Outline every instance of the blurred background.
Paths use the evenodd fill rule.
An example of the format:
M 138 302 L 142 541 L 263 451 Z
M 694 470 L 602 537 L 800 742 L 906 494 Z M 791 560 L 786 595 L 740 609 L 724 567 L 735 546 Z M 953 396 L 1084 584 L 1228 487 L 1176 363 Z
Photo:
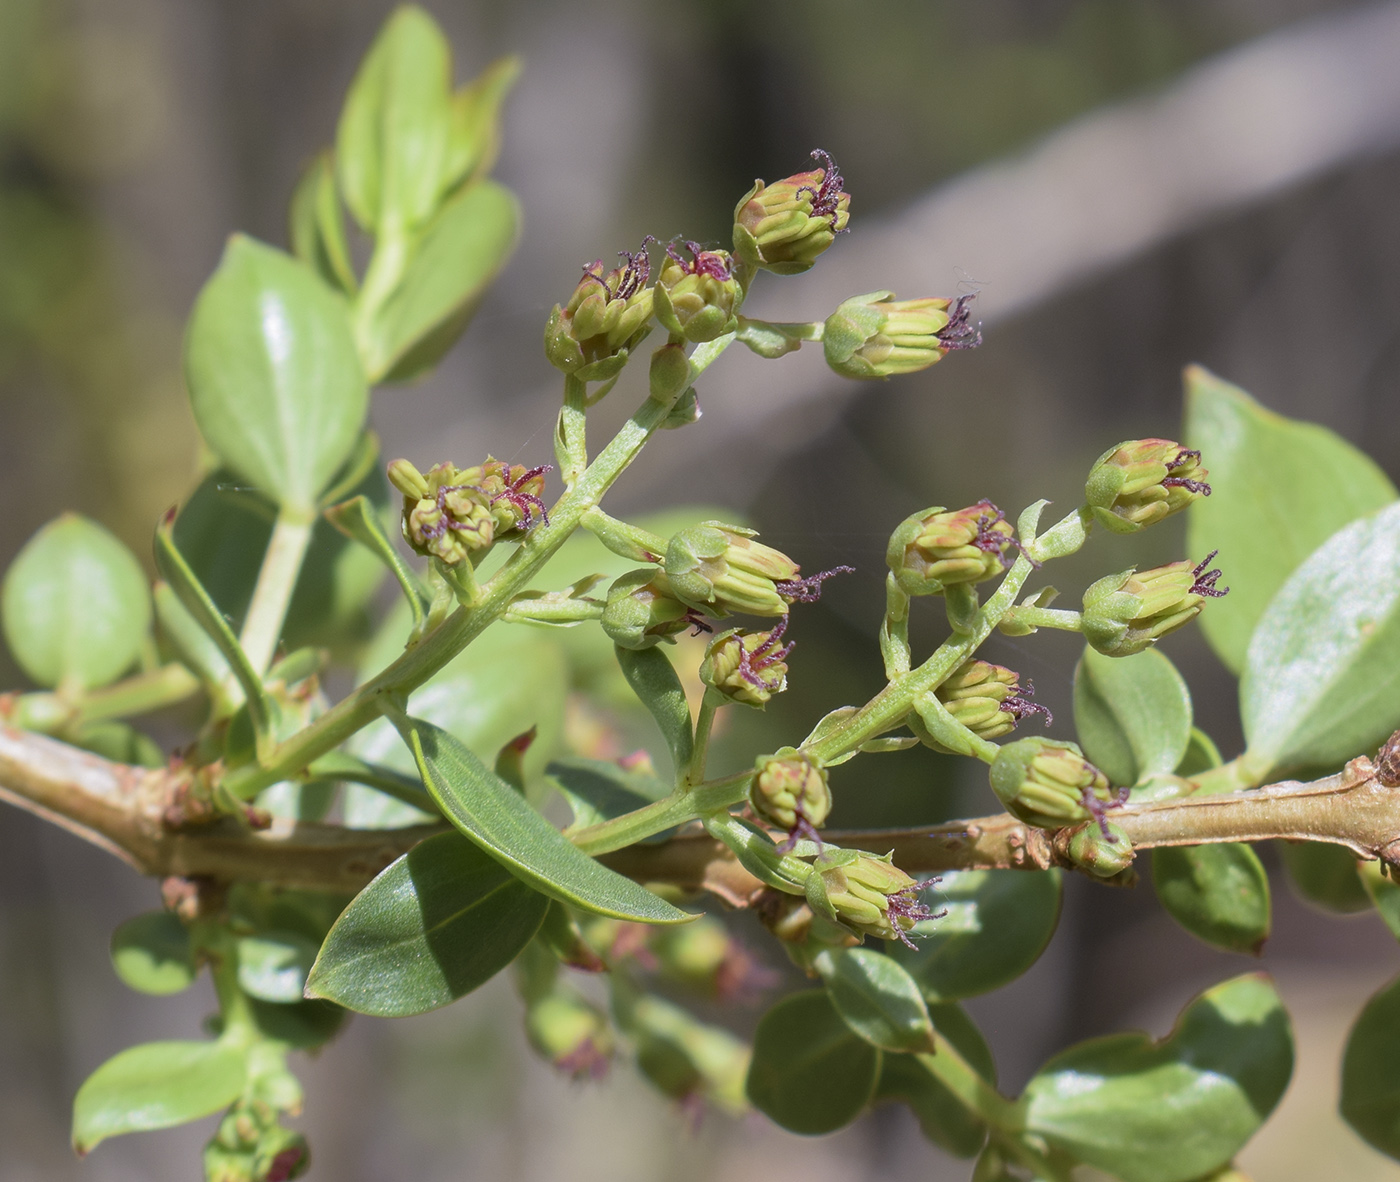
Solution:
M 424 0 L 454 42 L 459 82 L 507 51 L 524 55 L 497 173 L 524 201 L 524 241 L 466 337 L 429 381 L 378 393 L 374 416 L 388 455 L 466 463 L 487 451 L 530 464 L 547 461 L 559 385 L 538 344 L 545 317 L 590 260 L 634 247 L 645 233 L 727 244 L 732 206 L 753 179 L 797 172 L 814 146 L 833 153 L 852 193 L 852 229 L 806 278 L 764 281 L 750 309 L 777 318 L 822 318 L 845 296 L 887 286 L 906 296 L 976 292 L 987 343 L 922 374 L 872 386 L 834 379 L 811 350 L 775 364 L 731 353 L 700 384 L 701 423 L 658 439 L 615 492 L 617 513 L 701 500 L 742 514 L 808 569 L 856 565 L 795 619 L 790 693 L 730 729 L 734 751 L 790 741 L 822 713 L 876 689 L 884 539 L 914 509 L 990 497 L 1012 513 L 1041 495 L 1069 507 L 1093 458 L 1120 439 L 1179 431 L 1181 366 L 1200 361 L 1280 412 L 1321 422 L 1362 446 L 1400 479 L 1400 5 L 1297 0 L 906 0 L 646 4 L 639 0 Z M 285 206 L 301 166 L 332 136 L 342 95 L 390 0 L 0 0 L 0 565 L 59 510 L 88 512 L 145 556 L 153 523 L 197 476 L 196 438 L 179 377 L 182 320 L 234 229 L 285 246 Z M 707 1116 L 697 1131 L 622 1067 L 604 1085 L 568 1086 L 527 1054 L 509 987 L 501 980 L 444 1012 L 398 1023 L 358 1021 L 305 1071 L 314 1178 L 608 1182 L 965 1179 L 970 1167 L 941 1156 L 904 1112 L 885 1108 L 837 1137 L 806 1142 L 753 1120 Z M 193 1178 L 207 1125 L 113 1141 L 79 1164 L 67 1149 L 68 1108 L 76 1086 L 103 1058 L 140 1039 L 192 1036 L 211 998 L 144 999 L 123 989 L 106 961 L 114 924 L 157 903 L 156 886 L 54 828 L 13 810 L 0 812 L 0 1182 Z M 1073 880 L 1056 940 L 1027 978 L 973 1004 L 1011 1090 L 1065 1042 L 1136 1024 L 1160 1035 L 1198 988 L 1257 966 L 1195 944 L 1155 906 L 1149 885 L 1117 892 Z M 1326 918 L 1308 909 L 1275 877 L 1275 933 L 1259 966 L 1275 975 L 1298 1024 L 1299 1064 L 1283 1109 L 1241 1159 L 1259 1181 L 1400 1179 L 1334 1115 L 1340 1044 L 1355 1009 L 1400 966 L 1394 941 L 1375 917 Z M 992 811 L 982 771 L 920 750 L 883 762 L 865 791 L 838 791 L 837 825 L 901 823 Z M 1191 629 L 1164 646 L 1194 688 L 1197 715 L 1230 757 L 1241 745 L 1233 681 Z M 990 643 L 988 654 L 1030 676 L 1068 738 L 1075 639 L 1054 633 Z M 1143 540 L 1099 539 L 1054 578 L 1070 595 L 1107 570 L 1181 557 L 1177 518 Z M 623 386 L 599 412 L 619 419 L 636 395 Z M 0 654 L 0 686 L 20 679 Z

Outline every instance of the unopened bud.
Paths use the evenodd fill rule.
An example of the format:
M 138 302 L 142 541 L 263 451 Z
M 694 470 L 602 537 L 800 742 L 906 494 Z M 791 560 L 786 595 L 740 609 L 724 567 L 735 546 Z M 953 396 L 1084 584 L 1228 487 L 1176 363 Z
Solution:
M 755 775 L 750 787 L 749 800 L 755 812 L 764 819 L 794 836 L 815 836 L 815 830 L 825 823 L 832 805 L 832 797 L 826 772 L 819 764 L 788 746 L 769 756 L 761 757 L 757 762 Z
M 630 353 L 650 331 L 653 308 L 653 292 L 649 286 L 650 266 L 645 244 L 637 253 L 619 252 L 624 263 L 605 274 L 601 259 L 584 268 L 584 274 L 566 306 L 554 308 L 545 330 L 545 352 L 556 368 L 586 380 L 605 380 L 618 374 Z
M 786 690 L 787 657 L 794 646 L 781 644 L 786 625 L 785 617 L 772 630 L 765 632 L 745 632 L 736 629 L 720 633 L 708 645 L 699 672 L 702 682 L 725 697 L 730 702 L 762 709 L 773 695 Z
M 692 377 L 690 361 L 683 346 L 678 344 L 667 344 L 653 351 L 649 372 L 649 391 L 652 398 L 665 405 L 671 405 L 691 384 Z
M 1200 613 L 1207 598 L 1219 598 L 1230 590 L 1214 586 L 1221 574 L 1220 570 L 1205 570 L 1217 552 L 1213 552 L 1194 568 L 1188 559 L 1140 572 L 1131 570 L 1100 579 L 1086 590 L 1081 628 L 1087 642 L 1098 651 L 1113 658 L 1133 655 L 1153 645 L 1159 638 L 1187 624 Z
M 908 933 L 921 920 L 932 918 L 932 911 L 916 900 L 921 884 L 894 865 L 890 855 L 880 858 L 855 851 L 833 851 L 816 859 L 807 882 L 807 900 L 813 911 L 858 933 L 884 939 L 897 939 L 912 946 Z
M 1184 448 L 1176 442 L 1160 439 L 1145 439 L 1125 442 L 1104 453 L 1093 466 L 1086 485 L 1086 501 L 1095 519 L 1113 532 L 1132 533 L 1180 511 L 1199 498 L 1210 495 L 1211 489 L 1204 479 L 1208 473 L 1200 465 L 1200 453 Z
M 719 522 L 707 522 L 678 531 L 670 540 L 665 557 L 665 572 L 676 595 L 685 603 L 721 618 L 735 612 L 766 616 L 786 615 L 789 602 L 782 597 L 778 584 L 795 580 L 801 568 L 782 552 L 752 540 L 756 532 Z
M 1053 720 L 1048 709 L 1032 700 L 1033 688 L 1029 682 L 1021 686 L 1019 673 L 998 665 L 976 659 L 969 659 L 933 692 L 952 717 L 980 738 L 991 741 L 1011 731 L 1019 721 L 1031 714 L 1042 714 L 1048 726 Z
M 981 342 L 981 332 L 969 325 L 969 307 L 973 297 L 894 300 L 892 291 L 879 291 L 844 301 L 825 322 L 822 340 L 827 363 L 837 374 L 854 379 L 886 378 L 893 375 L 920 371 L 938 362 L 951 350 L 977 347 Z
M 967 508 L 949 512 L 938 506 L 907 519 L 893 533 L 887 551 L 887 562 L 900 587 L 910 595 L 941 594 L 948 585 L 980 582 L 1000 575 L 1010 565 L 1005 553 L 1016 538 L 1002 511 L 985 499 Z
M 392 486 L 404 496 L 415 501 L 429 496 L 429 484 L 420 471 L 408 459 L 397 459 L 388 466 L 387 475 Z
M 655 311 L 658 322 L 671 333 L 698 344 L 711 341 L 738 326 L 734 312 L 738 296 L 738 284 L 732 273 L 732 260 L 726 251 L 704 251 L 697 242 L 685 242 L 684 246 L 691 256 L 688 261 L 674 245 L 667 247 L 667 261 L 663 266 L 654 290 Z
M 989 773 L 991 787 L 1009 813 L 1028 824 L 1054 830 L 1092 818 L 1102 820 L 1104 807 L 1119 802 L 1104 773 L 1087 761 L 1076 744 L 1041 738 L 1029 738 L 1001 746 Z
M 455 565 L 467 560 L 470 553 L 489 547 L 494 540 L 496 527 L 486 494 L 463 480 L 462 475 L 451 463 L 436 464 L 421 480 L 427 488 L 423 496 L 415 498 L 405 490 L 401 529 L 405 540 L 418 554 L 436 558 L 448 565 Z M 400 467 L 391 477 L 397 475 L 402 482 L 401 491 L 415 487 L 412 475 Z
M 1096 824 L 1085 825 L 1072 836 L 1068 848 L 1069 857 L 1075 864 L 1098 878 L 1112 878 L 1132 865 L 1135 852 L 1124 830 L 1113 822 L 1106 822 L 1102 829 Z
M 703 628 L 703 624 L 693 618 L 691 609 L 674 597 L 664 573 L 654 568 L 643 568 L 622 574 L 609 589 L 601 621 L 604 632 L 620 647 L 635 650 L 651 647 L 662 640 L 669 640 L 694 623 Z
M 797 274 L 810 268 L 818 257 L 847 226 L 849 219 L 849 195 L 843 191 L 843 179 L 831 156 L 819 150 L 811 153 L 824 167 L 794 175 L 769 185 L 759 179 L 735 209 L 734 243 L 736 255 L 752 265 L 780 274 Z
M 773 974 L 757 963 L 741 944 L 732 937 L 724 923 L 710 917 L 703 917 L 693 922 L 656 931 L 652 945 L 661 974 L 723 1000 L 742 999 L 776 982 Z
M 529 1005 L 526 1017 L 526 1034 L 534 1049 L 563 1073 L 575 1079 L 590 1078 L 597 1079 L 606 1074 L 615 1048 L 615 1042 L 608 1021 L 597 1009 L 573 992 L 559 989 Z

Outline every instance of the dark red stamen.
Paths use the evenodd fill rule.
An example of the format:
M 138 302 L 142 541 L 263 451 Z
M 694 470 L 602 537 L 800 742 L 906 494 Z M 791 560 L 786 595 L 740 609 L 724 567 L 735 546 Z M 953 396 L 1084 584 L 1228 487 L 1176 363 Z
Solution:
M 688 274 L 703 274 L 720 281 L 728 281 L 732 276 L 730 264 L 726 259 L 717 253 L 704 250 L 699 243 L 687 240 L 682 243 L 692 256 L 688 263 L 674 244 L 667 244 L 666 254 Z
M 651 236 L 646 236 L 637 252 L 619 251 L 619 258 L 625 260 L 622 265 L 605 275 L 602 260 L 597 260 L 583 268 L 583 278 L 595 280 L 603 287 L 609 303 L 619 299 L 629 299 L 647 285 L 650 275 L 650 260 L 646 249 L 648 241 L 655 241 Z
M 276 1154 L 269 1166 L 265 1178 L 266 1182 L 286 1182 L 293 1177 L 295 1169 L 300 1163 L 304 1154 L 304 1149 L 300 1146 L 292 1146 Z
M 971 543 L 974 547 L 984 552 L 997 554 L 1002 563 L 1003 569 L 1010 565 L 1005 553 L 1006 549 L 1013 543 L 1014 539 L 994 527 L 1005 522 L 1005 514 L 989 500 L 983 499 L 973 507 L 987 510 L 978 519 L 978 533 Z
M 1045 726 L 1049 727 L 1053 722 L 1053 715 L 1047 707 L 1032 700 L 1034 692 L 1033 684 L 1028 680 L 1022 685 L 1017 685 L 1013 694 L 1003 701 L 1001 708 L 1003 712 L 1010 713 L 1018 723 L 1029 716 L 1038 714 L 1043 717 Z
M 780 596 L 789 602 L 798 602 L 809 603 L 816 602 L 820 599 L 823 581 L 839 573 L 854 573 L 855 568 L 848 565 L 841 565 L 834 568 L 800 579 L 776 581 L 775 586 Z
M 843 193 L 844 181 L 835 162 L 827 152 L 817 149 L 810 154 L 812 159 L 822 163 L 823 178 L 819 187 L 802 186 L 797 189 L 797 196 L 807 192 L 811 197 L 812 215 L 829 219 L 834 232 L 844 232 L 849 228 L 838 228 L 839 212 L 839 199 Z
M 941 918 L 947 914 L 946 910 L 936 913 L 926 905 L 917 901 L 917 894 L 924 889 L 923 885 L 915 885 L 888 896 L 888 914 L 892 922 L 891 925 L 898 939 L 910 949 L 918 948 L 899 919 L 910 919 L 914 924 L 925 920 Z
M 758 689 L 773 691 L 775 686 L 761 676 L 763 671 L 786 659 L 794 647 L 795 641 L 781 647 L 777 647 L 784 634 L 788 621 L 784 616 L 766 638 L 763 643 L 751 652 L 741 644 L 738 671 L 742 678 Z
M 819 854 L 824 847 L 820 834 L 798 806 L 796 810 L 796 822 L 789 831 L 786 840 L 775 848 L 779 854 L 790 854 L 796 847 L 800 839 L 809 840 L 817 844 Z
M 533 526 L 532 508 L 538 511 L 544 525 L 549 526 L 547 510 L 539 497 L 523 491 L 523 486 L 553 470 L 553 465 L 542 465 L 527 470 L 516 480 L 507 485 L 505 489 L 491 498 L 489 504 L 493 505 L 501 499 L 507 500 L 522 516 L 520 528 L 527 530 Z
M 1116 839 L 1110 832 L 1106 818 L 1107 810 L 1120 807 L 1127 803 L 1131 790 L 1127 787 L 1120 788 L 1115 798 L 1106 802 L 1098 798 L 1091 787 L 1087 787 L 1082 790 L 1081 798 L 1083 805 L 1097 823 L 1104 838 L 1111 843 L 1116 843 Z
M 1191 594 L 1214 598 L 1221 597 L 1229 592 L 1229 588 L 1216 588 L 1215 584 L 1222 575 L 1222 571 L 1218 569 L 1209 571 L 1204 570 L 1219 552 L 1214 550 L 1194 568 L 1192 573 L 1195 580 L 1190 590 Z
M 946 350 L 960 350 L 976 348 L 984 343 L 979 322 L 974 326 L 970 321 L 970 308 L 977 295 L 976 292 L 957 297 L 949 312 L 949 323 L 935 335 Z

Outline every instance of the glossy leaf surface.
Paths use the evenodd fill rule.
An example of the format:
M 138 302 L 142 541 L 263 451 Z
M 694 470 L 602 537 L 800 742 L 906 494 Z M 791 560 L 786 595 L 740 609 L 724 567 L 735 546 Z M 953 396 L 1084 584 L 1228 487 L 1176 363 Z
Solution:
M 308 521 L 314 515 L 317 499 L 357 445 L 368 408 L 368 391 L 344 300 L 297 259 L 239 234 L 230 240 L 220 265 L 195 302 L 186 343 L 185 367 L 192 408 L 202 436 L 222 461 L 273 501 Z
M 896 960 L 871 948 L 827 949 L 816 958 L 815 965 L 825 984 L 832 1004 L 850 1028 L 871 1044 L 886 1050 L 901 1052 L 928 1051 L 932 1049 L 933 1027 L 925 1001 L 916 982 Z
M 1338 766 L 1357 754 L 1373 751 L 1400 723 L 1400 503 L 1350 524 L 1325 542 L 1292 574 L 1266 609 L 1251 640 L 1240 690 L 1248 763 L 1262 773 L 1301 766 Z
M 386 868 L 354 899 L 331 928 L 309 977 L 307 988 L 310 995 L 329 999 L 358 1012 L 382 1016 L 405 1016 L 439 1008 L 479 987 L 512 961 L 537 932 L 550 902 L 467 839 L 452 832 L 427 839 Z
M 415 756 L 425 785 L 448 819 L 465 834 L 525 882 L 559 901 L 611 917 L 650 923 L 682 923 L 692 917 L 641 886 L 607 868 L 578 850 L 516 791 L 494 774 L 459 740 L 431 724 L 402 716 L 397 723 Z
M 238 940 L 238 981 L 243 990 L 251 996 L 269 1002 L 286 1004 L 300 1002 L 308 975 L 318 953 L 318 945 L 301 934 L 290 931 L 267 931 Z
M 943 918 L 922 921 L 913 930 L 914 950 L 900 944 L 890 945 L 893 956 L 911 973 L 930 1002 L 949 1001 L 981 994 L 1005 985 L 1029 969 L 1043 952 L 1057 925 L 1061 902 L 1061 879 L 1058 871 L 986 870 L 942 872 L 922 897 L 936 911 L 948 911 Z
M 197 974 L 194 952 L 186 927 L 173 912 L 153 911 L 136 916 L 120 925 L 113 933 L 110 944 L 110 956 L 118 977 L 133 990 L 153 995 L 167 995 L 183 991 L 193 983 Z
M 1141 1033 L 1118 1034 L 1085 1042 L 1054 1057 L 1028 1084 L 1023 1097 L 1026 1126 L 1079 1161 L 1095 1166 L 1126 1182 L 1189 1182 L 1228 1162 L 1273 1110 L 1287 1085 L 1294 1061 L 1289 1019 L 1270 981 L 1253 973 L 1227 981 L 1201 995 L 1184 1010 L 1171 1034 L 1158 1044 Z
M 1074 683 L 1074 718 L 1079 741 L 1086 756 L 1107 774 L 1113 785 L 1130 786 L 1155 773 L 1172 773 L 1189 746 L 1192 722 L 1192 704 L 1186 683 L 1166 656 L 1154 648 L 1128 657 L 1110 658 L 1087 646 L 1076 669 Z
M 1189 847 L 1167 847 L 1153 850 L 1151 860 L 1154 888 L 1166 911 L 1186 930 L 1207 943 L 1231 952 L 1259 954 L 1270 931 L 1271 913 L 1267 873 L 1252 848 L 1242 843 L 1225 843 Z
M 1369 1000 L 1359 1015 L 1349 1035 L 1343 1060 L 1340 1106 L 1341 1114 L 1359 1135 L 1375 1148 L 1393 1158 L 1400 1159 L 1400 981 L 1392 981 Z
M 1195 503 L 1187 513 L 1187 553 L 1198 559 L 1217 548 L 1231 594 L 1210 604 L 1198 622 L 1216 652 L 1231 671 L 1242 672 L 1252 632 L 1279 588 L 1313 550 L 1344 525 L 1397 499 L 1397 491 L 1373 460 L 1332 432 L 1315 424 L 1285 419 L 1257 403 L 1243 391 L 1199 367 L 1190 368 L 1186 377 L 1185 445 L 1200 450 L 1214 494 Z
M 832 1132 L 852 1122 L 872 1099 L 880 1070 L 882 1052 L 852 1032 L 823 991 L 807 991 L 782 999 L 763 1016 L 756 1031 L 746 1089 L 752 1103 L 779 1126 L 793 1133 L 815 1135 Z
M 227 1106 L 243 1091 L 246 1071 L 243 1051 L 219 1042 L 189 1041 L 163 1041 L 127 1048 L 103 1064 L 83 1083 L 74 1100 L 72 1138 L 75 1151 L 84 1155 L 106 1138 L 125 1133 L 171 1127 L 202 1118 Z
M 152 611 L 146 577 L 134 555 L 104 527 L 77 514 L 64 514 L 44 526 L 25 544 L 7 571 L 0 592 L 0 611 L 6 643 L 21 668 L 36 684 L 51 688 L 65 681 L 78 687 L 95 688 L 115 680 L 135 662 L 150 624 Z

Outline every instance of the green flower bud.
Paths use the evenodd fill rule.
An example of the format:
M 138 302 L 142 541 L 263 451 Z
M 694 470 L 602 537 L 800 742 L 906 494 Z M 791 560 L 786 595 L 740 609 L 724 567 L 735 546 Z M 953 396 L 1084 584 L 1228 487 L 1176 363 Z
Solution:
M 938 362 L 951 350 L 977 347 L 981 342 L 981 332 L 969 325 L 969 306 L 974 296 L 964 296 L 957 299 L 935 298 L 895 301 L 891 291 L 879 291 L 847 300 L 826 320 L 823 332 L 823 347 L 828 364 L 837 374 L 854 379 L 888 378 L 893 375 L 920 371 Z
M 430 491 L 428 482 L 420 471 L 408 459 L 397 459 L 388 466 L 387 475 L 391 485 L 405 497 L 415 501 L 427 497 Z
M 673 596 L 665 575 L 654 568 L 642 568 L 621 575 L 610 587 L 601 622 L 604 631 L 619 647 L 636 650 L 651 647 L 662 640 L 669 640 L 696 622 L 693 612 Z
M 619 252 L 624 264 L 604 274 L 601 259 L 584 268 L 583 276 L 565 308 L 555 306 L 545 330 L 546 355 L 557 368 L 586 380 L 605 380 L 618 374 L 631 352 L 650 332 L 653 309 L 653 292 L 649 286 L 650 264 L 644 245 L 637 253 Z
M 571 990 L 557 989 L 529 1006 L 526 1017 L 526 1035 L 533 1048 L 563 1073 L 575 1079 L 590 1078 L 597 1079 L 605 1075 L 615 1048 L 615 1041 L 608 1021 L 597 1009 Z
M 674 246 L 667 246 L 667 261 L 663 266 L 654 290 L 655 311 L 658 322 L 671 333 L 694 343 L 709 342 L 738 326 L 735 314 L 739 293 L 737 280 L 733 277 L 731 256 L 725 251 L 705 251 L 696 242 L 684 242 L 692 257 L 690 261 L 685 261 Z
M 471 553 L 484 550 L 503 535 L 532 526 L 536 512 L 547 523 L 548 517 L 540 496 L 548 466 L 527 469 L 521 465 L 509 465 L 490 457 L 483 464 L 462 470 L 449 463 L 436 464 L 425 476 L 406 460 L 395 461 L 389 468 L 389 479 L 404 496 L 402 531 L 406 542 L 418 553 L 454 566 L 466 560 Z
M 1005 553 L 1015 540 L 1014 532 L 1001 511 L 987 499 L 963 509 L 949 512 L 938 506 L 906 519 L 891 536 L 886 560 L 900 587 L 910 595 L 941 594 L 948 585 L 980 582 L 1000 575 L 1010 565 Z
M 1069 857 L 1075 864 L 1096 877 L 1111 878 L 1129 868 L 1134 861 L 1134 850 L 1126 834 L 1120 826 L 1107 821 L 1101 830 L 1099 825 L 1091 824 L 1077 831 L 1071 838 L 1068 848 Z
M 921 884 L 892 864 L 891 854 L 881 858 L 855 851 L 837 851 L 817 858 L 807 882 L 807 900 L 813 911 L 858 933 L 884 939 L 897 939 L 912 946 L 908 933 L 919 921 L 933 917 L 930 909 L 916 901 Z
M 223 1119 L 215 1135 L 205 1148 L 204 1163 L 207 1182 L 287 1182 L 304 1174 L 310 1165 L 309 1148 L 304 1135 L 279 1126 L 275 1111 L 264 1102 L 240 1100 Z
M 788 848 L 792 848 L 798 836 L 816 838 L 815 830 L 825 822 L 830 812 L 832 799 L 826 772 L 819 764 L 789 746 L 772 755 L 761 757 L 756 763 L 756 773 L 750 786 L 749 799 L 754 810 L 761 818 L 790 833 Z
M 1003 745 L 989 771 L 991 787 L 1006 809 L 1020 820 L 1037 827 L 1055 829 L 1079 823 L 1092 817 L 1101 820 L 1105 806 L 1120 802 L 1120 796 L 1114 794 L 1104 773 L 1086 760 L 1076 744 L 1042 738 L 1030 738 Z
M 779 551 L 752 540 L 756 532 L 718 522 L 707 522 L 678 531 L 670 540 L 665 557 L 665 571 L 675 594 L 686 604 L 721 618 L 733 612 L 774 617 L 786 614 L 789 603 L 781 596 L 779 584 L 795 580 L 800 566 Z
M 793 648 L 792 644 L 779 647 L 787 624 L 784 616 L 771 631 L 748 633 L 733 629 L 718 635 L 708 644 L 699 672 L 702 682 L 731 702 L 762 709 L 773 695 L 786 690 L 787 657 Z
M 1033 688 L 1029 682 L 1022 688 L 1018 672 L 977 659 L 969 659 L 933 692 L 952 717 L 982 739 L 990 741 L 1008 733 L 1027 715 L 1040 713 L 1048 726 L 1054 720 L 1047 708 L 1031 700 Z
M 735 208 L 734 253 L 749 264 L 780 274 L 797 274 L 809 269 L 818 257 L 847 226 L 849 218 L 849 195 L 843 191 L 843 179 L 831 156 L 820 150 L 811 153 L 824 167 L 794 175 L 768 186 L 760 179 Z
M 651 948 L 662 974 L 672 980 L 681 982 L 722 1000 L 741 1000 L 777 982 L 773 975 L 757 962 L 743 946 L 731 936 L 725 924 L 713 918 L 702 917 L 693 922 L 657 929 L 651 941 Z
M 1211 489 L 1204 479 L 1208 472 L 1199 466 L 1200 452 L 1186 449 L 1176 442 L 1160 439 L 1145 439 L 1125 442 L 1104 453 L 1093 466 L 1086 485 L 1086 502 L 1095 519 L 1115 533 L 1132 533 L 1180 511 L 1199 498 L 1210 495 Z
M 671 405 L 691 384 L 692 377 L 690 360 L 683 346 L 676 344 L 668 344 L 653 351 L 649 372 L 649 391 L 652 398 L 666 405 Z M 689 421 L 695 421 L 699 418 L 698 405 L 689 416 Z
M 1214 551 L 1195 567 L 1185 560 L 1140 572 L 1131 570 L 1101 578 L 1086 590 L 1083 600 L 1082 630 L 1087 642 L 1098 651 L 1113 658 L 1133 655 L 1153 645 L 1159 638 L 1185 625 L 1201 612 L 1206 599 L 1224 596 L 1229 588 L 1215 588 L 1222 571 L 1205 569 L 1218 552 Z

